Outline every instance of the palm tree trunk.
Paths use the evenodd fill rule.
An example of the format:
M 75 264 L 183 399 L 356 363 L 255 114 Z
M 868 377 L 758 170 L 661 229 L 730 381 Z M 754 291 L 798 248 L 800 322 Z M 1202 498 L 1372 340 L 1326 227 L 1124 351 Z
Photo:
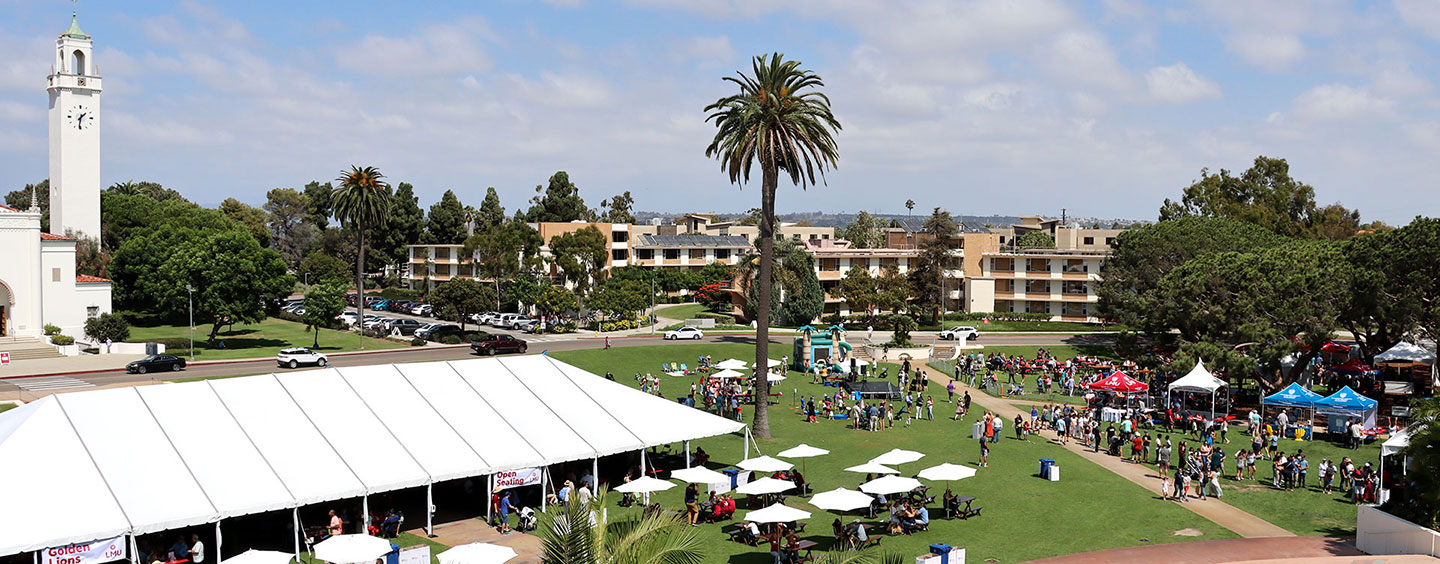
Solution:
M 364 247 L 364 226 L 356 221 L 357 233 L 357 252 L 356 275 L 356 284 L 357 294 L 356 299 L 357 317 L 355 323 L 362 336 L 360 343 L 360 348 L 363 349 L 363 318 L 365 306 L 365 299 L 363 281 Z
M 755 384 L 755 411 L 752 426 L 754 438 L 767 439 L 771 437 L 768 418 L 769 385 L 768 380 L 768 360 L 769 332 L 772 285 L 772 273 L 774 257 L 774 207 L 776 191 L 778 187 L 778 170 L 774 163 L 763 165 L 762 192 L 762 215 L 759 233 L 761 240 L 761 251 L 756 298 L 759 303 L 755 304 L 757 330 L 756 337 Z

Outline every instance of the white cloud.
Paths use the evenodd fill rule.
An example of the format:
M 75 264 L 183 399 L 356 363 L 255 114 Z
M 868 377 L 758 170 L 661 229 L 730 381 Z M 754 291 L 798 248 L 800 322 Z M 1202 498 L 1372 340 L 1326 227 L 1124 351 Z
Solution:
M 611 86 L 602 80 L 595 77 L 542 71 L 536 80 L 516 74 L 506 76 L 508 95 L 511 99 L 529 100 L 550 106 L 575 109 L 598 108 L 609 104 L 613 99 Z
M 737 55 L 729 37 L 724 35 L 717 36 L 704 36 L 687 38 L 680 43 L 678 52 L 683 53 L 685 57 L 710 62 L 722 63 L 734 60 Z
M 1131 87 L 1132 81 L 1130 73 L 1119 64 L 1113 51 L 1104 37 L 1097 33 L 1085 31 L 1069 31 L 1060 34 L 1054 38 L 1048 50 L 1037 56 L 1052 73 L 1070 83 L 1116 90 L 1121 90 Z
M 428 28 L 412 37 L 366 36 L 357 42 L 339 47 L 335 52 L 336 63 L 341 67 L 363 73 L 384 76 L 404 76 L 477 72 L 490 69 L 491 64 L 482 47 L 473 40 L 470 34 L 454 26 L 446 26 L 439 28 Z
M 1221 91 L 1218 85 L 1200 76 L 1181 61 L 1172 65 L 1152 68 L 1144 75 L 1150 96 L 1162 102 L 1173 104 L 1183 104 L 1199 100 L 1217 98 L 1221 96 Z
M 1246 33 L 1227 37 L 1225 43 L 1228 50 L 1238 55 L 1250 64 L 1271 70 L 1279 70 L 1303 58 L 1306 53 L 1305 47 L 1298 36 L 1282 34 L 1258 33 Z
M 1394 0 L 1395 9 L 1404 22 L 1420 30 L 1432 39 L 1440 39 L 1440 4 L 1430 0 Z
M 1291 112 L 1296 117 L 1312 121 L 1335 121 L 1366 117 L 1384 116 L 1390 114 L 1396 105 L 1393 100 L 1373 95 L 1368 89 L 1351 87 L 1343 84 L 1328 84 L 1315 87 L 1301 94 L 1295 99 Z

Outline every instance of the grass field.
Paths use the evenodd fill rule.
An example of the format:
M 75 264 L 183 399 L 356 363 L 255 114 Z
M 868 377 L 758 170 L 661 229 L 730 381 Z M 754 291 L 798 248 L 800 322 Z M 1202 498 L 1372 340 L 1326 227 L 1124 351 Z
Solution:
M 13 409 L 20 406 L 9 403 L 0 404 L 0 413 Z
M 280 349 L 292 347 L 310 347 L 315 337 L 303 324 L 274 318 L 269 318 L 257 324 L 229 326 L 223 327 L 217 338 L 217 344 L 209 349 L 203 344 L 208 335 L 209 326 L 197 326 L 195 333 L 195 360 L 216 360 L 275 356 Z M 360 336 L 354 333 L 322 329 L 319 335 L 320 346 L 317 350 L 324 352 L 342 352 L 359 350 L 363 338 L 365 350 L 400 348 L 408 345 L 387 340 Z M 130 341 L 137 342 L 165 339 L 172 342 L 187 339 L 190 333 L 184 324 L 169 324 L 145 325 L 143 319 L 131 328 Z M 183 356 L 185 352 L 182 347 L 169 346 L 167 352 Z M 224 349 L 218 346 L 223 341 Z
M 693 303 L 657 307 L 655 315 L 666 318 L 682 320 L 695 318 L 699 314 L 708 311 L 704 304 Z
M 1005 399 L 1023 400 L 1050 403 L 1062 403 L 1072 405 L 1085 405 L 1085 400 L 1078 396 L 1067 396 L 1062 389 L 1044 394 L 1035 392 L 1034 375 L 1026 375 L 1025 382 L 1027 393 L 1016 396 L 1005 396 Z M 1082 355 L 1106 357 L 1113 355 L 1107 346 L 1053 346 L 1046 349 L 1057 358 L 1063 360 Z M 988 356 L 997 354 L 1006 355 L 1017 355 L 1026 358 L 1034 358 L 1039 347 L 1002 346 L 998 347 L 987 347 L 981 350 Z M 937 360 L 929 362 L 930 366 L 947 374 L 954 374 L 954 362 Z M 1003 374 L 1000 378 L 1002 385 L 1007 381 Z
M 952 484 L 957 494 L 977 497 L 976 505 L 985 507 L 982 517 L 969 520 L 933 521 L 929 532 L 883 539 L 883 548 L 905 558 L 924 553 L 930 543 L 946 543 L 967 548 L 970 562 L 1015 562 L 1061 554 L 1141 544 L 1195 540 L 1175 533 L 1188 528 L 1199 532 L 1202 539 L 1232 538 L 1234 534 L 1176 505 L 1155 499 L 1151 493 L 1057 446 L 1039 441 L 1027 442 L 1006 438 L 991 450 L 991 468 L 981 469 L 976 477 Z M 856 489 L 864 477 L 842 471 L 844 467 L 862 463 L 894 447 L 927 453 L 923 460 L 903 466 L 906 476 L 942 462 L 975 465 L 979 446 L 967 436 L 979 412 L 960 422 L 949 421 L 954 405 L 945 403 L 944 390 L 934 385 L 937 421 L 898 422 L 893 429 L 871 433 L 846 428 L 843 421 L 803 422 L 794 404 L 796 395 L 833 393 L 837 389 L 809 384 L 806 376 L 791 371 L 790 378 L 776 386 L 785 396 L 770 408 L 773 438 L 757 441 L 764 453 L 772 454 L 802 442 L 833 451 L 830 455 L 806 460 L 804 473 L 817 492 L 842 487 Z M 653 372 L 656 362 L 694 363 L 699 354 L 710 354 L 718 361 L 725 358 L 754 359 L 753 346 L 737 344 L 678 345 L 558 352 L 552 356 L 596 373 L 614 372 L 618 381 L 635 386 L 632 374 Z M 728 541 L 716 525 L 707 525 L 704 534 L 707 562 L 770 563 L 768 552 Z M 718 468 L 743 458 L 742 439 L 736 435 L 694 441 L 712 455 L 712 465 Z M 828 547 L 832 520 L 843 517 L 845 523 L 855 518 L 818 510 L 797 496 L 787 503 L 813 513 L 806 537 Z M 1034 477 L 1038 458 L 1054 458 L 1064 470 L 1064 482 L 1054 483 Z M 687 394 L 692 378 L 661 376 L 664 395 L 671 398 Z M 681 508 L 681 487 L 654 496 L 666 508 Z M 778 358 L 788 351 L 783 347 L 772 347 L 772 357 Z M 932 494 L 943 493 L 945 484 L 933 484 Z
M 1250 439 L 1243 429 L 1232 427 L 1228 436 L 1230 444 L 1222 446 L 1228 456 L 1223 464 L 1226 477 L 1221 482 L 1224 501 L 1299 535 L 1319 535 L 1353 537 L 1356 533 L 1356 508 L 1338 487 L 1340 480 L 1335 480 L 1336 492 L 1327 495 L 1321 492 L 1317 475 L 1320 462 L 1327 458 L 1338 464 L 1343 457 L 1350 457 L 1359 466 L 1369 461 L 1379 467 L 1380 441 L 1353 450 L 1322 440 L 1297 441 L 1286 439 L 1280 441 L 1279 451 L 1290 455 L 1302 450 L 1311 464 L 1307 479 L 1308 488 L 1288 492 L 1272 487 L 1273 467 L 1268 460 L 1257 460 L 1256 480 L 1233 481 L 1235 471 L 1233 453 L 1250 448 Z M 1186 435 L 1189 449 L 1198 448 L 1198 442 Z M 1180 434 L 1171 437 L 1178 450 Z
M 1104 326 L 1095 324 L 1059 321 L 992 321 L 988 323 L 977 321 L 945 321 L 944 328 L 952 328 L 958 326 L 972 326 L 982 333 L 991 332 L 1079 332 L 1120 331 L 1116 326 Z M 921 325 L 918 330 L 927 331 L 938 331 L 942 327 L 938 325 Z

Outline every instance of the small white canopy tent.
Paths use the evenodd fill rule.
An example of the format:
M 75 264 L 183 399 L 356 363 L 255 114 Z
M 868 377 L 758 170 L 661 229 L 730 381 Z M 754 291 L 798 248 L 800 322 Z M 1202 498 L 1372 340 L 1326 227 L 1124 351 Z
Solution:
M 0 414 L 0 461 L 0 483 L 24 485 L 6 489 L 6 502 L 25 511 L 0 511 L 0 556 L 129 534 L 143 534 L 210 523 L 234 517 L 300 506 L 432 484 L 436 481 L 493 474 L 497 471 L 550 465 L 741 431 L 744 425 L 632 389 L 543 355 L 326 369 L 310 372 L 56 394 Z
M 1407 342 L 1402 342 L 1373 357 L 1375 362 L 1388 362 L 1405 361 L 1425 363 L 1433 363 L 1436 359 L 1435 351 Z
M 1170 384 L 1167 389 L 1170 394 L 1180 392 L 1210 394 L 1212 398 L 1211 418 L 1215 418 L 1215 399 L 1217 391 L 1227 385 L 1224 381 L 1215 376 L 1203 366 L 1203 362 L 1197 360 L 1197 364 L 1189 373 Z
M 1384 478 L 1385 460 L 1387 456 L 1395 455 L 1408 446 L 1410 436 L 1408 428 L 1399 431 L 1386 440 L 1381 446 L 1380 468 L 1380 480 L 1381 502 L 1383 503 L 1388 496 L 1388 490 L 1385 486 Z M 1408 460 L 1402 462 L 1406 462 L 1404 468 L 1408 470 Z

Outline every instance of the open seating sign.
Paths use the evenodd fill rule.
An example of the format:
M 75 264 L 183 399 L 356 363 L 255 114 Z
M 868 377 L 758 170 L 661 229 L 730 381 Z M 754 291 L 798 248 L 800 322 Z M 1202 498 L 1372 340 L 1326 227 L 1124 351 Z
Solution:
M 126 555 L 124 536 L 114 538 L 45 549 L 42 553 L 42 564 L 99 564 L 124 559 Z

